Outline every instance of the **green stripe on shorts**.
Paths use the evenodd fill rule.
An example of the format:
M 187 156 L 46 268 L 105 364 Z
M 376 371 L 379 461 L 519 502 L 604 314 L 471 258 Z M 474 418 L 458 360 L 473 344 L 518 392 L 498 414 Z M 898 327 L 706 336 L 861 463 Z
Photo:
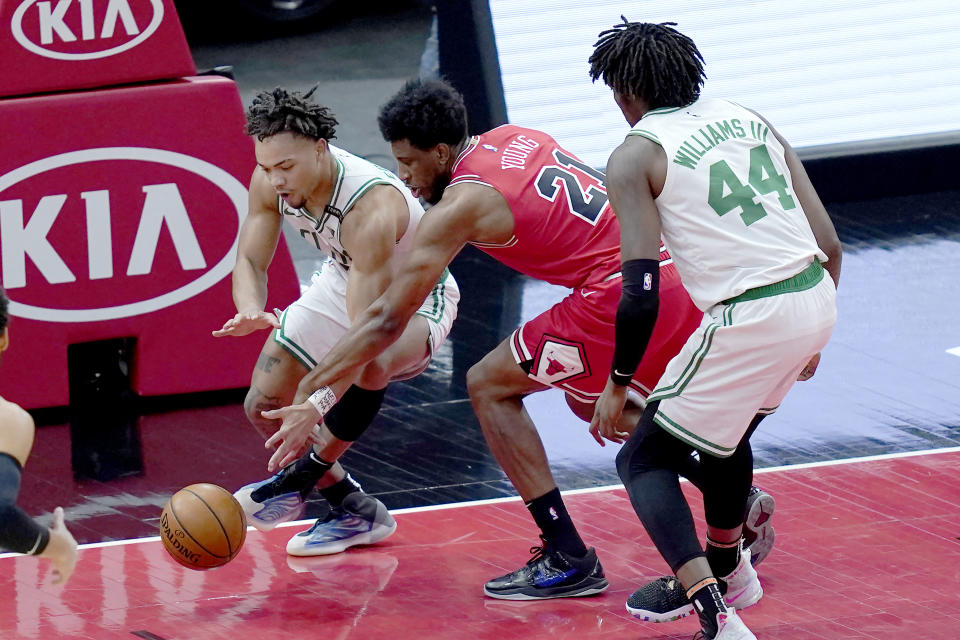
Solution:
M 285 310 L 280 316 L 281 328 L 273 330 L 273 340 L 277 343 L 308 369 L 313 369 L 317 364 L 304 349 L 284 334 L 287 311 Z
M 649 396 L 647 401 L 651 402 L 680 395 L 684 389 L 690 382 L 702 363 L 712 344 L 713 337 L 717 329 L 721 326 L 728 326 L 732 324 L 732 314 L 735 304 L 726 308 L 723 313 L 723 324 L 712 323 L 705 331 L 703 339 L 685 368 L 675 382 L 665 387 L 655 389 L 653 393 Z
M 439 280 L 431 292 L 430 297 L 432 301 L 432 306 L 429 310 L 425 310 L 422 304 L 420 309 L 415 314 L 420 315 L 435 323 L 439 323 L 442 319 L 446 304 L 445 295 L 445 290 L 446 286 L 445 281 L 450 275 L 449 269 L 445 268 Z
M 735 451 L 736 447 L 723 447 L 707 440 L 693 433 L 679 425 L 664 414 L 658 410 L 654 417 L 654 421 L 662 428 L 672 435 L 689 444 L 698 450 L 710 453 L 720 457 L 728 457 Z

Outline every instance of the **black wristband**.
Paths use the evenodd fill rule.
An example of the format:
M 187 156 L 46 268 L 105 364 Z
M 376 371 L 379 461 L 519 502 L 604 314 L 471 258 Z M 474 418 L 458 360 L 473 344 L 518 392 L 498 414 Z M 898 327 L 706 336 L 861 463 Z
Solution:
M 16 503 L 20 488 L 21 470 L 19 462 L 8 453 L 0 452 L 0 546 L 15 552 L 35 555 L 43 552 L 49 540 L 49 529 L 38 524 L 18 507 Z
M 659 260 L 649 259 L 635 259 L 623 263 L 622 268 L 623 284 L 621 297 L 616 316 L 615 345 L 610 377 L 616 385 L 625 386 L 629 383 L 646 349 L 657 318 L 659 302 Z

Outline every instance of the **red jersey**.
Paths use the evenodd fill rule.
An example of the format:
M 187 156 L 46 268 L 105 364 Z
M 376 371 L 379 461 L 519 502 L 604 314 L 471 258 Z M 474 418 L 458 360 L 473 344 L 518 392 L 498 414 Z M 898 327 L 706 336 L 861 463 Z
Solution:
M 513 214 L 514 228 L 512 239 L 501 245 L 472 243 L 499 261 L 527 275 L 556 285 L 577 288 L 600 282 L 620 270 L 620 234 L 618 222 L 609 204 L 602 172 L 590 167 L 559 146 L 553 138 L 540 131 L 509 125 L 504 125 L 471 139 L 455 163 L 450 186 L 466 183 L 480 183 L 496 189 L 505 199 Z

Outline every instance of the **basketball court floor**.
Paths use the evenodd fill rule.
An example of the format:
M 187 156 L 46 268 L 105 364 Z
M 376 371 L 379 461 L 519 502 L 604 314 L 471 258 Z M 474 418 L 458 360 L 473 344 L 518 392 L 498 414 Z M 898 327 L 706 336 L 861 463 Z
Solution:
M 599 448 L 556 391 L 532 395 L 526 405 L 540 429 L 559 485 L 586 543 L 596 547 L 611 587 L 597 597 L 539 602 L 497 601 L 482 595 L 483 581 L 521 566 L 538 537 L 531 518 L 486 448 L 465 391 L 465 371 L 520 323 L 551 305 L 564 291 L 525 279 L 468 248 L 451 267 L 464 293 L 459 320 L 427 373 L 389 389 L 381 416 L 343 460 L 354 476 L 393 511 L 399 524 L 396 535 L 378 544 L 323 558 L 297 559 L 285 555 L 286 540 L 310 521 L 264 534 L 251 530 L 239 555 L 228 566 L 204 572 L 189 571 L 168 557 L 156 535 L 161 508 L 173 492 L 188 484 L 211 481 L 231 490 L 264 476 L 268 453 L 243 416 L 242 391 L 150 400 L 135 423 L 74 434 L 62 413 L 45 413 L 22 481 L 21 504 L 30 514 L 47 517 L 57 505 L 66 508 L 68 526 L 82 545 L 76 573 L 66 588 L 51 587 L 45 565 L 33 558 L 0 555 L 0 638 L 95 640 L 131 638 L 182 640 L 312 637 L 338 639 L 552 638 L 689 639 L 698 627 L 692 619 L 657 625 L 636 621 L 623 608 L 632 590 L 667 571 L 626 500 L 613 466 L 616 445 Z M 840 321 L 815 378 L 795 387 L 778 413 L 765 421 L 753 440 L 758 484 L 776 496 L 777 547 L 758 571 L 766 596 L 742 616 L 760 639 L 826 640 L 960 637 L 960 485 L 960 284 L 960 190 L 850 202 L 827 202 L 846 249 L 839 295 Z M 368 112 L 399 86 L 400 69 L 387 68 L 388 79 L 361 80 L 369 71 L 350 69 L 335 79 L 320 65 L 332 101 L 355 100 L 332 105 L 346 115 L 342 145 L 363 155 L 383 154 Z M 246 99 L 251 89 L 280 83 L 240 64 L 237 78 Z M 243 48 L 194 51 L 199 66 L 233 62 Z M 413 17 L 404 54 L 412 62 L 427 29 L 420 15 Z M 298 272 L 304 280 L 316 258 L 292 245 Z M 359 31 L 331 36 L 344 47 L 367 46 Z M 310 519 L 323 515 L 327 506 L 317 495 L 307 503 Z M 698 495 L 687 487 L 695 513 L 701 513 Z M 251 48 L 251 57 L 265 56 L 266 47 Z
M 537 540 L 535 527 L 484 444 L 464 389 L 464 372 L 515 325 L 546 307 L 563 292 L 511 274 L 472 250 L 454 263 L 466 300 L 453 334 L 425 375 L 390 388 L 382 415 L 343 461 L 359 481 L 392 509 L 400 525 L 393 538 L 326 558 L 296 559 L 285 556 L 286 540 L 309 521 L 263 534 L 250 529 L 244 548 L 230 565 L 194 573 L 170 560 L 156 536 L 160 509 L 173 492 L 195 482 L 213 482 L 231 490 L 265 475 L 267 452 L 242 415 L 241 392 L 165 399 L 127 428 L 71 437 L 69 424 L 41 426 L 23 478 L 22 505 L 31 514 L 48 514 L 60 504 L 82 548 L 76 574 L 66 588 L 51 587 L 45 569 L 35 558 L 0 556 L 0 638 L 67 639 L 141 638 L 175 640 L 269 636 L 343 638 L 689 638 L 697 628 L 691 620 L 657 625 L 635 621 L 622 608 L 632 590 L 667 570 L 634 515 L 613 469 L 614 446 L 598 447 L 555 391 L 529 397 L 527 407 L 540 429 L 559 485 L 587 543 L 596 547 L 612 586 L 598 597 L 540 602 L 504 602 L 484 597 L 482 582 L 520 566 Z M 956 594 L 960 591 L 960 354 L 960 297 L 954 275 L 960 268 L 960 191 L 828 204 L 846 248 L 839 300 L 841 318 L 816 377 L 795 387 L 778 413 L 766 420 L 754 438 L 758 483 L 776 496 L 777 547 L 759 570 L 766 597 L 743 615 L 758 637 L 826 640 L 960 637 Z M 79 443 L 98 460 L 100 476 L 75 477 L 69 462 Z M 318 497 L 308 502 L 309 518 L 324 514 L 327 505 Z M 688 491 L 697 514 L 701 507 L 695 491 Z

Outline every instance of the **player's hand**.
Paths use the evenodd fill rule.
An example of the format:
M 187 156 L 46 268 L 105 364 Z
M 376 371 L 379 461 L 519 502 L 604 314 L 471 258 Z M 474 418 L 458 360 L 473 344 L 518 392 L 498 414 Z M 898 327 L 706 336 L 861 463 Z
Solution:
M 821 355 L 819 352 L 814 355 L 798 376 L 797 381 L 805 381 L 814 376 L 819 364 Z
M 276 313 L 269 313 L 265 311 L 260 311 L 256 312 L 250 312 L 238 313 L 232 318 L 226 322 L 220 330 L 216 330 L 211 333 L 215 337 L 219 337 L 232 336 L 237 337 L 247 335 L 255 331 L 271 328 L 279 329 L 281 326 Z
M 601 446 L 605 446 L 604 439 L 620 444 L 629 438 L 629 433 L 618 430 L 618 426 L 627 397 L 627 387 L 615 385 L 608 377 L 606 387 L 594 407 L 594 415 L 590 424 L 589 431 L 594 438 Z
M 273 410 L 260 412 L 264 418 L 272 420 L 283 420 L 279 430 L 266 441 L 265 448 L 276 448 L 268 463 L 268 471 L 272 473 L 298 458 L 303 452 L 308 441 L 321 444 L 314 428 L 323 417 L 309 401 Z
M 73 573 L 77 559 L 77 544 L 71 533 L 67 530 L 64 520 L 64 512 L 62 507 L 57 507 L 53 513 L 53 519 L 49 531 L 49 542 L 40 556 L 51 560 L 52 568 L 53 584 L 61 584 L 66 582 Z

